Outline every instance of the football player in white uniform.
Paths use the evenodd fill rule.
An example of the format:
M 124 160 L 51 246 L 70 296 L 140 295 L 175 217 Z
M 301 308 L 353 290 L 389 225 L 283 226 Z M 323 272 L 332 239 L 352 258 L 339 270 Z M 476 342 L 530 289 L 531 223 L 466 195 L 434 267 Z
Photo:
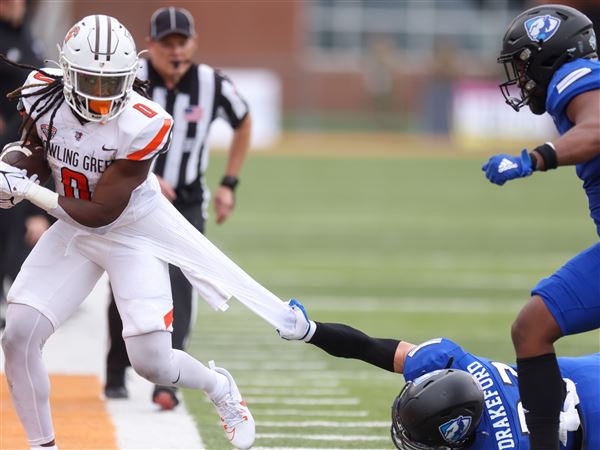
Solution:
M 234 447 L 244 449 L 251 447 L 255 436 L 254 421 L 230 374 L 212 364 L 209 369 L 186 353 L 171 348 L 172 301 L 167 264 L 179 266 L 204 299 L 216 309 L 225 310 L 232 295 L 275 327 L 282 336 L 297 334 L 296 326 L 305 327 L 305 322 L 295 320 L 298 313 L 253 279 L 222 253 L 180 215 L 162 195 L 156 178 L 150 171 L 153 157 L 168 149 L 173 119 L 157 104 L 143 97 L 143 83 L 136 79 L 138 57 L 134 42 L 126 28 L 111 16 L 94 15 L 83 18 L 67 33 L 60 52 L 59 69 L 33 70 L 23 87 L 12 94 L 20 98 L 21 112 L 24 116 L 23 140 L 44 144 L 57 192 L 53 192 L 39 185 L 20 170 L 0 161 L 0 206 L 7 208 L 25 198 L 59 219 L 44 235 L 23 266 L 8 295 L 7 326 L 2 341 L 6 362 L 5 367 L 13 401 L 32 448 L 55 448 L 55 437 L 50 412 L 48 375 L 43 363 L 41 350 L 46 340 L 79 306 L 104 272 L 108 274 L 123 323 L 123 332 L 129 357 L 136 372 L 156 384 L 201 389 L 207 392 L 222 419 L 226 434 Z

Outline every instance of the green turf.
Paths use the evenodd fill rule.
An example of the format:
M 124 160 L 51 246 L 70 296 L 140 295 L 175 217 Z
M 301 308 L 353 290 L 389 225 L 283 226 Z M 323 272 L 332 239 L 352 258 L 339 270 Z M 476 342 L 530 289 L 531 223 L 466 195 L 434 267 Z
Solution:
M 315 320 L 345 322 L 377 336 L 399 338 L 417 343 L 439 335 L 454 339 L 471 352 L 506 362 L 514 360 L 509 328 L 521 305 L 529 298 L 529 288 L 575 254 L 598 240 L 588 214 L 585 197 L 573 169 L 567 168 L 496 187 L 486 181 L 480 169 L 481 160 L 431 159 L 357 159 L 285 157 L 274 155 L 252 155 L 244 169 L 235 213 L 227 224 L 219 227 L 210 220 L 206 234 L 227 254 L 282 299 L 299 297 Z M 232 371 L 254 412 L 258 431 L 257 447 L 354 448 L 391 448 L 387 425 L 391 401 L 402 385 L 402 378 L 358 362 L 335 359 L 306 344 L 281 342 L 272 328 L 234 301 L 227 313 L 215 313 L 201 302 L 197 325 L 188 350 L 205 362 L 212 358 Z M 199 393 L 187 391 L 186 401 L 201 427 L 201 435 L 209 449 L 228 448 L 213 410 Z M 575 355 L 600 350 L 599 332 L 562 339 L 557 348 L 562 355 Z M 211 164 L 212 186 L 221 175 L 225 158 L 216 155 Z M 335 399 L 334 405 L 295 405 L 295 402 Z M 348 414 L 359 412 L 364 416 L 333 417 L 333 413 Z M 321 422 L 332 422 L 351 422 L 348 427 Z M 370 427 L 361 427 L 357 422 L 369 422 Z M 338 435 L 337 441 L 323 438 Z

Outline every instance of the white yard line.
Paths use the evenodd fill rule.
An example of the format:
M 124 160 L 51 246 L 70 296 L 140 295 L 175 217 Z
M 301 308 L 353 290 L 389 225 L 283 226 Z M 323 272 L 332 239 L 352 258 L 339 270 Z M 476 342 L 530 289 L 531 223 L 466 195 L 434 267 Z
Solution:
M 323 447 L 316 448 L 304 447 L 252 447 L 253 450 L 324 450 Z M 383 448 L 376 448 L 362 447 L 361 450 L 390 450 L 389 447 Z M 346 450 L 348 449 L 336 448 L 327 448 L 327 450 Z
M 312 396 L 335 395 L 348 395 L 349 392 L 347 388 L 294 388 L 293 390 L 288 387 L 284 388 L 278 387 L 269 388 L 265 387 L 244 387 L 243 392 L 245 396 L 258 395 L 281 396 L 289 397 L 290 393 L 292 393 L 296 396 Z
M 121 449 L 203 449 L 204 447 L 195 423 L 187 412 L 183 402 L 172 412 L 159 412 L 157 407 L 150 400 L 152 385 L 131 371 L 126 381 L 131 397 L 126 400 L 106 400 L 107 409 L 115 426 L 118 444 Z M 104 383 L 105 357 L 107 349 L 107 315 L 108 283 L 104 276 L 81 307 L 77 311 L 48 341 L 44 349 L 44 359 L 49 372 L 53 374 L 96 375 L 102 384 Z M 4 358 L 0 349 L 0 360 L 4 369 Z
M 298 381 L 294 379 L 268 378 L 260 379 L 245 379 L 242 377 L 236 377 L 236 382 L 238 386 L 251 387 L 263 387 L 267 386 L 280 387 L 295 387 L 298 385 Z M 340 385 L 339 380 L 315 380 L 309 383 L 310 387 L 335 387 Z
M 360 404 L 360 399 L 356 398 L 324 398 L 284 397 L 253 397 L 247 396 L 245 398 L 249 405 L 258 404 L 271 404 L 294 405 L 356 405 Z
M 274 362 L 272 361 L 267 363 L 233 360 L 226 358 L 221 358 L 221 362 L 225 368 L 233 372 L 238 372 L 249 371 L 254 373 L 258 371 L 280 371 L 293 372 L 302 370 L 305 371 L 312 371 L 321 372 L 327 369 L 328 364 L 324 361 L 313 361 L 291 362 Z
M 364 422 L 356 421 L 349 422 L 337 421 L 297 421 L 289 422 L 267 421 L 261 421 L 260 425 L 262 428 L 266 427 L 279 428 L 283 427 L 290 428 L 322 427 L 331 428 L 384 428 L 388 429 L 390 427 L 390 423 L 386 421 L 362 421 Z
M 257 433 L 257 438 L 268 439 L 296 439 L 322 441 L 389 441 L 389 436 L 378 436 L 356 435 L 316 435 L 292 433 Z
M 255 416 L 295 416 L 318 417 L 325 417 L 329 418 L 334 417 L 367 417 L 370 412 L 363 410 L 339 411 L 330 410 L 332 411 L 300 409 L 270 409 L 264 410 L 253 408 L 252 411 Z

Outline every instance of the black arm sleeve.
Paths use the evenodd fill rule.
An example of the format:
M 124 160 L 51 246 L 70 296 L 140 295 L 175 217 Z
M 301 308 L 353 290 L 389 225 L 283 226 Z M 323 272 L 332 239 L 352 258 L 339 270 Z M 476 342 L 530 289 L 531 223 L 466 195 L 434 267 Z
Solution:
M 358 330 L 344 324 L 326 323 L 315 322 L 317 326 L 315 333 L 309 342 L 325 351 L 333 356 L 347 358 L 358 359 L 391 372 L 394 372 L 394 356 L 400 340 L 375 338 L 369 336 Z

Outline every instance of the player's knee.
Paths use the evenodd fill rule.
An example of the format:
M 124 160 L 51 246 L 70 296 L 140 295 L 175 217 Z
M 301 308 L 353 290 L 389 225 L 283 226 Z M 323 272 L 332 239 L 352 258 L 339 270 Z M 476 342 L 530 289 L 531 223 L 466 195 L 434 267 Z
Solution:
M 133 368 L 139 375 L 156 384 L 170 384 L 169 379 L 169 375 L 172 364 L 172 359 L 171 338 L 170 333 L 164 331 L 134 336 L 126 337 L 125 342 L 129 359 Z
M 4 353 L 6 354 L 8 348 L 9 349 L 10 349 L 12 342 L 12 337 L 5 331 L 1 337 L 1 341 L 0 343 Z
M 2 348 L 8 362 L 11 358 L 13 356 L 26 353 L 26 347 L 27 339 L 23 332 L 23 327 L 19 327 L 18 324 L 11 323 L 6 326 L 1 341 Z
M 138 360 L 130 357 L 131 364 L 136 373 L 151 382 L 157 384 L 165 384 L 165 381 L 168 377 L 168 370 L 164 366 L 161 361 L 142 360 Z

